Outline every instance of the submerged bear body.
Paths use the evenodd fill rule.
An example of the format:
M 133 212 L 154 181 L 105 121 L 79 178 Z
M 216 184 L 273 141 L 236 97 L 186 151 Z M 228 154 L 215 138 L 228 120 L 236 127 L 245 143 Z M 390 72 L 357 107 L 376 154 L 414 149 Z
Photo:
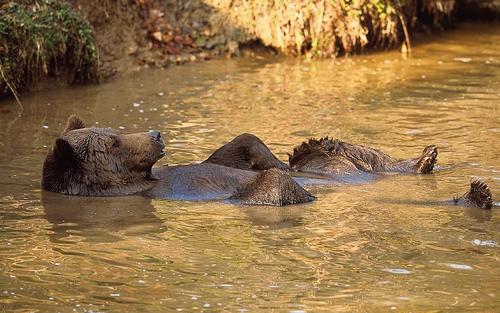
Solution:
M 227 167 L 214 164 L 195 164 L 191 165 L 169 166 L 162 166 L 153 169 L 153 174 L 158 180 L 157 184 L 145 193 L 148 195 L 157 198 L 183 200 L 222 200 L 227 199 L 234 195 L 240 187 L 248 184 L 255 179 L 257 173 L 249 171 L 234 169 L 227 170 Z
M 204 163 L 200 164 L 175 166 L 165 166 L 153 169 L 153 175 L 158 178 L 158 183 L 144 193 L 149 196 L 157 198 L 181 200 L 225 200 L 248 204 L 283 205 L 310 202 L 315 198 L 306 191 L 286 173 L 278 169 L 273 168 L 262 172 L 255 172 L 231 168 L 215 164 Z

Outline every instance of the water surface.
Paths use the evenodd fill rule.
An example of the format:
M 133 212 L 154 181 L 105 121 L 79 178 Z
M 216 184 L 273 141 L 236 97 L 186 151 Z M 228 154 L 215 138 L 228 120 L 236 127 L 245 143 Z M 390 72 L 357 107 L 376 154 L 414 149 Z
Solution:
M 466 26 L 415 45 L 413 58 L 404 60 L 398 52 L 385 52 L 344 59 L 309 62 L 271 56 L 212 61 L 162 70 L 149 70 L 105 84 L 37 92 L 23 97 L 24 113 L 18 118 L 15 101 L 1 103 L 0 132 L 0 312 L 357 312 L 414 311 L 492 312 L 500 310 L 500 215 L 498 209 L 491 212 L 444 206 L 417 204 L 416 200 L 444 200 L 464 192 L 472 178 L 482 178 L 492 187 L 494 199 L 500 198 L 500 70 L 500 25 Z M 155 129 L 161 131 L 166 139 L 168 154 L 159 164 L 183 164 L 205 160 L 215 149 L 242 132 L 256 133 L 284 162 L 294 146 L 309 137 L 326 135 L 379 148 L 396 157 L 415 157 L 426 145 L 435 144 L 440 148 L 439 167 L 433 175 L 383 175 L 369 183 L 354 185 L 318 186 L 311 191 L 319 197 L 314 203 L 280 208 L 240 206 L 215 202 L 186 202 L 146 199 L 138 196 L 96 199 L 68 197 L 41 192 L 39 184 L 43 158 L 71 113 L 78 114 L 91 126 L 122 128 L 125 133 Z

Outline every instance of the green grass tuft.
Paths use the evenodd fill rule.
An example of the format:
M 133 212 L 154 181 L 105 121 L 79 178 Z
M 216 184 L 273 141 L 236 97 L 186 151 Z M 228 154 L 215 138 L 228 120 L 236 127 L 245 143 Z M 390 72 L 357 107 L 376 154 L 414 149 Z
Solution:
M 98 51 L 93 33 L 89 24 L 79 13 L 57 0 L 36 0 L 34 1 L 10 1 L 0 5 L 0 65 L 2 72 L 0 79 L 0 95 L 21 91 L 30 85 L 51 76 L 57 76 L 68 73 L 70 82 L 88 83 L 98 81 L 99 65 Z

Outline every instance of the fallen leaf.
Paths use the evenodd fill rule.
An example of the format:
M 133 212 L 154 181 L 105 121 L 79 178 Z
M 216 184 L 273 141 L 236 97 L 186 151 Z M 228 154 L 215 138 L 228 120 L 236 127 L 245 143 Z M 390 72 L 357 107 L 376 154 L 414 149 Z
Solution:
M 152 37 L 156 40 L 161 42 L 162 41 L 162 37 L 163 37 L 161 32 L 157 31 L 158 32 L 154 32 L 152 35 Z

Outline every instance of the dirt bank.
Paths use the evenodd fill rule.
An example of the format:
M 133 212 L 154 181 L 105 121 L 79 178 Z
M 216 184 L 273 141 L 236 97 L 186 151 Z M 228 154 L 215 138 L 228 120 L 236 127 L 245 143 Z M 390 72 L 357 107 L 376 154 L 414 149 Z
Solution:
M 280 53 L 310 57 L 332 57 L 342 54 L 349 54 L 375 48 L 401 47 L 408 52 L 413 34 L 420 30 L 440 30 L 450 27 L 457 16 L 468 17 L 464 12 L 473 11 L 476 16 L 486 15 L 495 17 L 495 12 L 500 12 L 497 0 L 471 1 L 467 0 L 363 0 L 317 1 L 292 0 L 288 1 L 266 0 L 259 1 L 235 0 L 31 0 L 15 1 L 11 0 L 0 3 L 0 64 L 3 72 L 0 78 L 0 92 L 4 95 L 15 90 L 21 91 L 48 78 L 57 78 L 61 81 L 74 82 L 95 82 L 117 74 L 132 71 L 145 66 L 162 66 L 207 59 L 217 56 L 238 56 L 241 47 L 257 43 L 271 48 Z

